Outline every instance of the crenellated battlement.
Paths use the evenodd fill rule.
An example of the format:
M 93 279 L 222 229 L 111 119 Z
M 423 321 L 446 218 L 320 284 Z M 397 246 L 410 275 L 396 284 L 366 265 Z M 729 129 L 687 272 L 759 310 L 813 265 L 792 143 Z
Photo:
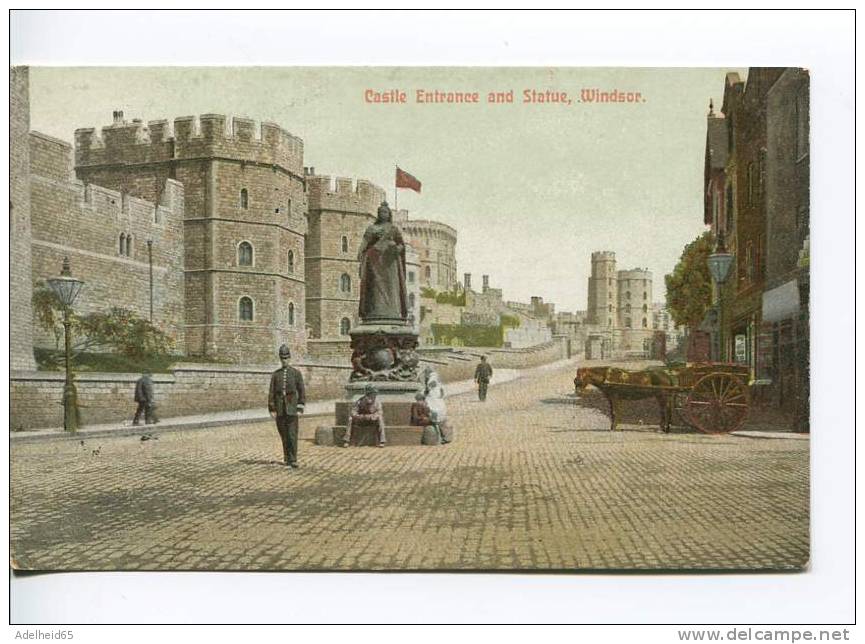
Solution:
M 615 252 L 611 251 L 596 251 L 591 254 L 591 258 L 592 262 L 609 261 L 616 262 L 616 257 Z
M 619 280 L 652 280 L 652 274 L 649 269 L 635 268 L 628 270 L 621 270 L 616 273 Z
M 364 179 L 354 180 L 350 178 L 321 175 L 307 174 L 306 180 L 309 210 L 327 210 L 347 212 L 359 212 L 375 214 L 382 201 L 386 198 L 385 190 L 369 181 Z
M 220 114 L 205 114 L 198 116 L 183 116 L 175 118 L 172 125 L 168 120 L 153 120 L 146 124 L 140 119 L 124 120 L 122 112 L 114 112 L 114 122 L 98 131 L 94 128 L 80 128 L 75 131 L 75 166 L 126 165 L 198 158 L 215 157 L 279 166 L 300 176 L 303 172 L 303 140 L 272 122 L 257 122 L 251 119 L 239 117 L 230 118 Z

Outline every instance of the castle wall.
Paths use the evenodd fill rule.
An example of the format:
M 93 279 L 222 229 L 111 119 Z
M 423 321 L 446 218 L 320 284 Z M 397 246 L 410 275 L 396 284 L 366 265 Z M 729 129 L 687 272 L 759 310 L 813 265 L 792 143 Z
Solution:
M 30 146 L 28 134 L 30 125 L 29 108 L 29 70 L 25 67 L 12 67 L 10 71 L 10 244 L 9 252 L 10 272 L 9 280 L 10 296 L 9 304 L 10 310 L 10 369 L 35 369 L 33 351 L 33 317 L 31 301 L 32 291 L 31 211 L 30 180 Z
M 76 130 L 75 169 L 80 179 L 146 198 L 156 198 L 161 180 L 168 176 L 182 183 L 186 190 L 185 242 L 187 353 L 250 363 L 268 361 L 281 343 L 286 342 L 302 356 L 305 345 L 305 266 L 303 234 L 307 233 L 302 141 L 275 125 L 263 122 L 259 129 L 253 120 L 211 114 L 175 119 L 172 132 L 167 121 L 125 122 L 121 114 L 115 114 L 115 123 L 96 132 L 93 128 Z M 242 240 L 253 245 L 253 266 L 239 266 L 237 248 Z M 238 304 L 241 297 L 250 297 L 254 303 L 253 320 L 240 320 Z M 288 302 L 294 302 L 293 321 L 288 314 Z M 294 254 L 293 267 L 289 267 L 289 250 Z
M 312 337 L 325 340 L 348 339 L 341 332 L 340 322 L 344 318 L 349 319 L 351 328 L 358 324 L 359 284 L 359 270 L 358 253 L 366 228 L 375 220 L 378 207 L 386 199 L 384 190 L 365 180 L 353 181 L 347 178 L 334 178 L 324 175 L 308 175 L 306 180 L 309 215 L 309 231 L 307 237 L 306 274 L 307 323 Z M 343 275 L 348 275 L 350 283 L 349 291 L 343 290 L 341 280 Z M 343 237 L 348 245 L 343 248 Z
M 71 146 L 64 142 L 32 131 L 28 137 L 31 175 L 30 186 L 32 233 L 32 279 L 34 284 L 59 275 L 64 257 L 69 257 L 73 276 L 86 282 L 74 307 L 78 313 L 103 312 L 113 307 L 127 308 L 146 320 L 150 314 L 150 259 L 147 241 L 152 241 L 153 281 L 153 323 L 174 338 L 176 352 L 185 352 L 184 319 L 183 229 L 184 189 L 177 181 L 167 180 L 158 205 L 99 186 L 86 186 L 71 176 Z M 54 347 L 54 335 L 37 326 L 34 319 L 35 346 Z M 121 236 L 132 239 L 128 247 L 120 245 Z
M 157 411 L 162 418 L 245 409 L 265 410 L 270 376 L 274 366 L 248 366 L 179 364 L 170 373 L 153 375 Z M 62 393 L 64 376 L 62 372 L 34 371 L 12 372 L 10 380 L 11 431 L 62 426 Z M 130 419 L 134 412 L 133 396 L 135 383 L 140 374 L 104 373 L 80 373 L 76 378 L 83 425 L 118 422 Z M 343 399 L 350 369 L 347 356 L 340 360 L 340 342 L 322 342 L 322 353 L 332 352 L 332 359 L 294 361 L 293 365 L 303 373 L 309 401 Z M 525 349 L 496 349 L 472 348 L 471 353 L 488 355 L 493 368 L 521 369 L 543 365 L 566 357 L 565 345 L 559 338 L 542 345 Z M 445 383 L 472 378 L 477 362 L 469 360 L 447 360 L 447 352 L 420 349 L 421 364 L 435 369 Z

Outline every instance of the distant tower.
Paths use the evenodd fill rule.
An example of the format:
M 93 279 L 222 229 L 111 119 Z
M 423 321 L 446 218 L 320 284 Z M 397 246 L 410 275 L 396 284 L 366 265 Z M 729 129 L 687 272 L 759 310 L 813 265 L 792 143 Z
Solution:
M 273 363 L 279 345 L 288 343 L 296 356 L 305 352 L 305 304 L 304 241 L 307 207 L 304 189 L 303 142 L 275 124 L 262 122 L 258 137 L 254 120 L 233 118 L 229 132 L 226 116 L 212 114 L 175 118 L 171 134 L 166 120 L 125 122 L 121 111 L 115 111 L 112 124 L 101 129 L 101 136 L 92 128 L 75 130 L 75 169 L 79 179 L 158 203 L 167 178 L 179 180 L 185 187 L 184 247 L 186 338 L 187 352 L 192 355 L 220 357 L 247 363 Z
M 627 329 L 652 329 L 652 308 L 653 304 L 652 283 L 652 273 L 645 269 L 633 269 L 629 270 L 618 271 L 617 275 L 618 287 L 618 321 L 614 323 L 620 327 Z
M 615 253 L 610 251 L 598 251 L 591 254 L 591 274 L 588 280 L 588 293 L 587 316 L 589 324 L 611 327 L 617 325 L 618 305 L 618 289 Z
M 400 228 L 406 241 L 412 245 L 418 252 L 421 268 L 420 283 L 422 287 L 428 287 L 440 291 L 450 290 L 459 284 L 455 252 L 457 241 L 457 231 L 450 226 L 439 222 L 423 219 L 409 219 L 407 210 L 399 210 L 394 213 L 394 221 Z

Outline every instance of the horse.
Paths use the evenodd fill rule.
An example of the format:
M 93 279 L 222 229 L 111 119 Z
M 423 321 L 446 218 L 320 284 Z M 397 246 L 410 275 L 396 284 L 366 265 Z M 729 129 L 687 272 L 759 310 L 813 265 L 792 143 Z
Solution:
M 574 382 L 576 395 L 580 396 L 587 386 L 592 385 L 601 391 L 609 402 L 611 419 L 610 431 L 616 431 L 618 404 L 620 400 L 636 400 L 654 398 L 658 401 L 660 413 L 660 429 L 665 433 L 669 432 L 673 408 L 673 396 L 665 390 L 654 387 L 674 386 L 673 376 L 662 369 L 655 369 L 633 372 L 613 367 L 589 367 L 578 369 Z

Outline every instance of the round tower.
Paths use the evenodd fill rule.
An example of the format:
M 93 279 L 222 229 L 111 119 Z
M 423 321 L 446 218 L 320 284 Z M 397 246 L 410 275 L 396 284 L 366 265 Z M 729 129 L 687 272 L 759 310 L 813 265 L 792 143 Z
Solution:
M 643 329 L 652 329 L 652 273 L 648 269 L 637 269 L 619 271 L 617 275 L 618 289 L 618 304 L 619 316 L 617 325 L 624 328 Z

